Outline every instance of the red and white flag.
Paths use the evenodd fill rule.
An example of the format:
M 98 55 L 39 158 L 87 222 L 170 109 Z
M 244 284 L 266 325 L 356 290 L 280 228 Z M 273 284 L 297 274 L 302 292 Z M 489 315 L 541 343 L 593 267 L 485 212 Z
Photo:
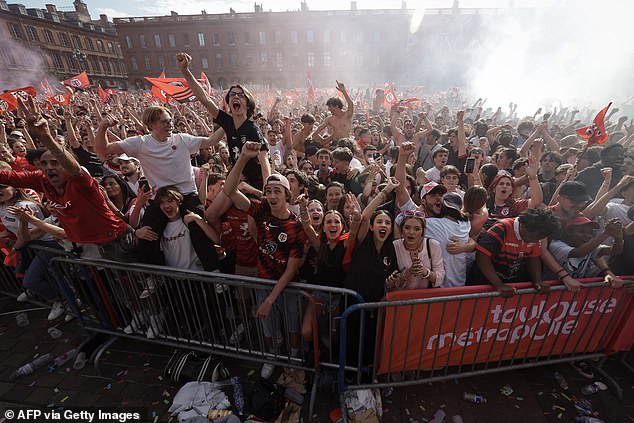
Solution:
M 169 100 L 163 91 L 155 85 L 153 85 L 151 91 L 153 97 L 159 100 L 159 102 L 165 104 L 169 102 Z M 165 79 L 165 73 L 163 70 L 161 74 L 158 79 Z
M 75 76 L 63 81 L 63 84 L 71 87 L 75 89 L 85 89 L 90 87 L 90 82 L 88 77 L 85 71 Z
M 10 112 L 16 109 L 18 105 L 17 98 L 9 92 L 0 95 L 0 113 Z
M 67 94 L 55 94 L 57 95 L 49 96 L 48 99 L 51 104 L 67 105 L 70 105 L 71 101 L 70 103 L 71 96 Z
M 106 103 L 110 98 L 112 93 L 111 89 L 105 90 L 102 89 L 100 84 L 98 84 L 98 88 L 97 92 L 100 99 L 102 103 Z

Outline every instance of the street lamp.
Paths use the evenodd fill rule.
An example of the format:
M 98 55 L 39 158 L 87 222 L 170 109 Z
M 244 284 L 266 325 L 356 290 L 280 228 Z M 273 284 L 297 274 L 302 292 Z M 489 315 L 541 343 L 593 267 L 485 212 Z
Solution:
M 87 56 L 86 53 L 83 52 L 79 49 L 75 49 L 72 54 L 73 59 L 79 63 L 79 67 L 81 71 L 85 70 L 84 64 L 86 60 Z

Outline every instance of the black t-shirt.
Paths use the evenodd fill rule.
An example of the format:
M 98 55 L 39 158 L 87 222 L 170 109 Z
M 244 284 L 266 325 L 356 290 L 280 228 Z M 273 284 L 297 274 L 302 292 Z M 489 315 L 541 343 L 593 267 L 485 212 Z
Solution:
M 343 283 L 346 276 L 346 272 L 343 268 L 343 261 L 346 250 L 343 239 L 332 249 L 327 247 L 327 253 L 323 259 L 318 258 L 314 283 L 324 286 L 336 287 L 343 288 Z
M 391 237 L 386 240 L 383 245 L 379 254 L 377 254 L 372 232 L 370 230 L 365 239 L 357 244 L 352 254 L 352 259 L 351 264 L 343 287 L 354 290 L 362 296 L 366 302 L 379 301 L 384 296 L 385 290 L 385 280 L 392 272 L 398 269 L 395 252 Z
M 227 113 L 220 109 L 218 115 L 214 122 L 222 127 L 226 134 L 230 158 L 233 164 L 236 162 L 240 154 L 243 145 L 245 141 L 260 142 L 262 146 L 260 151 L 268 151 L 268 144 L 264 138 L 255 122 L 250 119 L 245 120 L 239 128 L 235 128 L 233 118 Z M 246 165 L 243 172 L 252 186 L 261 189 L 263 184 L 260 166 L 256 158 L 250 160 Z
M 96 177 L 102 177 L 104 173 L 101 160 L 93 153 L 88 151 L 81 145 L 76 148 L 72 148 L 73 152 L 76 156 L 78 160 L 79 164 L 87 169 L 91 176 Z

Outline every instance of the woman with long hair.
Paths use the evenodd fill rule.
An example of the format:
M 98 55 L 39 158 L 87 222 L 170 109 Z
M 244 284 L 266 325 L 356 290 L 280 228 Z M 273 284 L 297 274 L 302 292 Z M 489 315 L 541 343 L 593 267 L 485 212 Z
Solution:
M 528 177 L 531 191 L 531 199 L 525 199 L 514 198 L 513 194 L 515 186 L 514 180 L 511 174 L 505 171 L 500 171 L 488 188 L 488 194 L 487 207 L 491 218 L 496 219 L 515 217 L 528 208 L 537 208 L 542 204 L 543 198 L 541 187 L 537 178 L 537 161 L 531 157 L 526 168 L 526 173 Z
M 101 179 L 100 184 L 104 189 L 108 200 L 115 207 L 117 211 L 124 215 L 128 212 L 133 201 L 136 197 L 136 195 L 126 181 L 116 174 L 110 174 L 105 176 Z

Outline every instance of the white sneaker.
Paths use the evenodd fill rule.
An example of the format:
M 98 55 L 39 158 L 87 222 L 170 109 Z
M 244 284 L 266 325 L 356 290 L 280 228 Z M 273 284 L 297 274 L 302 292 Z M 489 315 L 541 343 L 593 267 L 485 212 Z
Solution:
M 273 374 L 275 370 L 275 366 L 271 364 L 267 363 L 266 363 L 262 366 L 261 373 L 261 377 L 267 379 L 269 379 Z
M 244 325 L 241 322 L 237 327 L 235 332 L 233 333 L 229 339 L 229 343 L 233 345 L 238 344 L 241 342 L 245 329 Z
M 73 315 L 70 313 L 66 313 L 65 318 L 64 317 L 65 322 L 68 322 L 74 319 L 74 315 Z
M 19 302 L 25 302 L 29 300 L 31 296 L 30 295 L 27 291 L 23 292 L 15 299 Z
M 164 318 L 165 317 L 161 314 L 157 315 L 153 315 L 149 317 L 149 327 L 145 334 L 148 339 L 153 339 L 157 337 L 160 333 L 162 329 Z
M 58 301 L 55 301 L 52 306 L 52 308 L 48 316 L 48 320 L 51 321 L 56 319 L 66 312 L 66 309 L 62 302 Z
M 131 320 L 130 325 L 126 326 L 123 330 L 126 334 L 129 334 L 141 332 L 142 333 L 141 327 L 147 322 L 143 313 L 136 313 Z

